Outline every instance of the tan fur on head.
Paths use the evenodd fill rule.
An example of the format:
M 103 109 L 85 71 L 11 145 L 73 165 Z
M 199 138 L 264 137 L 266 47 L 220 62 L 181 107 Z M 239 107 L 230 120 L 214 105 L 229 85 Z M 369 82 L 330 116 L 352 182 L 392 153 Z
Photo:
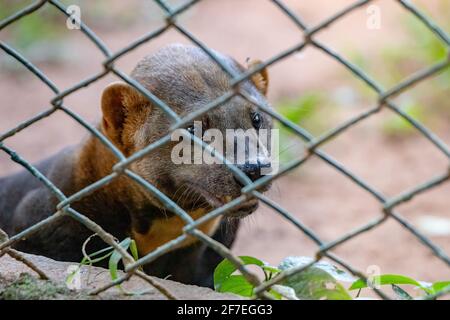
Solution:
M 265 95 L 267 94 L 268 88 L 269 83 L 268 72 L 266 68 L 264 68 L 258 73 L 254 74 L 251 78 L 252 81 L 259 90 Z M 258 65 L 262 64 L 262 60 L 253 60 L 248 63 L 248 68 L 250 69 L 258 67 Z
M 142 59 L 131 73 L 132 78 L 171 108 L 176 114 L 183 116 L 193 113 L 212 101 L 232 90 L 228 75 L 207 55 L 200 48 L 180 45 L 172 45 Z M 237 183 L 232 173 L 224 166 L 211 166 L 205 163 L 178 165 L 172 159 L 173 147 L 177 145 L 178 141 L 170 141 L 132 163 L 130 169 L 144 179 L 152 184 L 187 211 L 201 207 L 215 208 L 226 199 L 233 199 L 241 195 L 241 185 Z M 171 120 L 162 109 L 155 106 L 134 88 L 126 83 L 120 82 L 109 85 L 103 92 L 102 101 L 103 120 L 102 131 L 127 157 L 164 137 L 170 132 Z M 240 97 L 236 97 L 202 115 L 203 130 L 216 129 L 225 134 L 228 129 L 239 129 L 246 130 L 254 128 L 252 115 L 259 110 L 253 105 Z M 240 83 L 240 90 L 250 95 L 262 105 L 270 107 L 263 95 L 267 93 L 268 83 L 267 69 L 261 67 L 261 61 L 253 61 L 247 66 L 253 70 L 258 67 L 258 72 L 247 81 Z M 230 57 L 216 52 L 216 56 L 237 73 L 246 72 L 246 68 Z M 235 214 L 245 215 L 254 211 L 255 207 L 253 201 L 247 201 L 244 206 L 229 212 L 230 217 Z M 142 190 L 142 199 L 160 209 L 164 209 L 163 204 L 151 193 Z M 272 119 L 261 111 L 262 129 L 271 129 Z M 177 198 L 177 191 L 186 187 L 183 199 Z
M 142 112 L 146 110 L 142 107 L 147 106 L 146 114 L 150 108 L 149 104 L 145 97 L 134 88 L 127 84 L 122 82 L 113 82 L 104 89 L 101 100 L 101 104 L 103 116 L 102 127 L 104 132 L 115 145 L 120 148 L 123 152 L 128 153 L 128 149 L 129 145 L 133 145 L 132 136 L 135 133 L 126 133 L 126 124 L 131 124 L 134 129 L 138 128 L 144 118 Z M 134 116 L 139 114 L 138 119 Z

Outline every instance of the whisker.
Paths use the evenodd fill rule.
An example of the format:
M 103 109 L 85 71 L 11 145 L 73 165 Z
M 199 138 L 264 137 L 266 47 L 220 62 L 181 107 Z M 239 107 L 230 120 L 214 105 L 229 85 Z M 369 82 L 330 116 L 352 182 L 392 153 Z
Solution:
M 197 203 L 202 197 L 203 196 L 199 193 L 197 193 L 197 198 L 193 203 L 191 209 L 191 210 L 195 210 L 193 209 L 195 208 Z
M 289 145 L 280 151 L 278 153 L 274 158 L 275 160 L 279 160 L 281 155 L 290 150 L 294 147 L 295 147 L 300 144 L 303 145 L 304 145 L 304 142 L 302 141 L 295 141 L 295 142 Z
M 186 194 L 190 192 L 189 188 L 186 185 L 185 188 L 183 192 L 181 194 L 178 200 L 177 199 L 177 203 L 179 203 L 183 208 L 184 206 L 184 200 L 182 199 L 185 199 Z

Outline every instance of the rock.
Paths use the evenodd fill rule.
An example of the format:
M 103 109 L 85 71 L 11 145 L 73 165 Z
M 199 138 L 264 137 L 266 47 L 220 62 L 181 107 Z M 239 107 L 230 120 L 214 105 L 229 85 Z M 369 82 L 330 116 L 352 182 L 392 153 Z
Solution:
M 45 257 L 22 253 L 25 257 L 48 275 L 51 280 L 40 280 L 36 273 L 22 263 L 10 257 L 6 254 L 0 258 L 0 299 L 102 299 L 158 300 L 167 298 L 147 282 L 137 277 L 133 276 L 119 288 L 113 287 L 95 296 L 89 295 L 90 291 L 108 284 L 111 280 L 109 271 L 104 268 L 83 266 L 80 270 L 80 276 L 73 283 L 79 290 L 69 290 L 66 284 L 66 279 L 79 264 L 73 263 L 56 261 Z M 174 281 L 151 277 L 170 292 L 178 299 L 209 300 L 234 300 L 242 298 L 236 295 L 218 293 L 208 288 L 182 284 Z M 119 277 L 125 274 L 122 272 L 118 272 Z

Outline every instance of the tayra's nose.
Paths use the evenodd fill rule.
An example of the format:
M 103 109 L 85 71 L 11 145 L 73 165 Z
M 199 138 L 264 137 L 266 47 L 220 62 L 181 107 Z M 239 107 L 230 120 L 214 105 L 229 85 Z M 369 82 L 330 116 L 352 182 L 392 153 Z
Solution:
M 255 181 L 265 175 L 262 169 L 266 168 L 270 168 L 271 166 L 270 162 L 261 162 L 259 159 L 256 164 L 254 163 L 246 163 L 241 165 L 237 165 L 238 169 L 239 169 L 243 172 L 253 181 Z M 239 180 L 236 179 L 236 181 L 240 181 Z M 240 182 L 238 183 L 241 184 Z

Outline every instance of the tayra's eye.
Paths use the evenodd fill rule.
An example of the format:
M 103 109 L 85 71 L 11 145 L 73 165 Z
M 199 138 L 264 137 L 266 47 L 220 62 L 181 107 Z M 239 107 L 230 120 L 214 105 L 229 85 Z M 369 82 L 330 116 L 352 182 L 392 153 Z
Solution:
M 192 125 L 188 127 L 187 130 L 190 134 L 194 135 L 195 133 L 195 129 L 194 125 Z
M 254 113 L 252 116 L 252 121 L 253 125 L 256 129 L 260 129 L 260 128 L 262 124 L 262 118 L 260 114 L 258 113 Z

